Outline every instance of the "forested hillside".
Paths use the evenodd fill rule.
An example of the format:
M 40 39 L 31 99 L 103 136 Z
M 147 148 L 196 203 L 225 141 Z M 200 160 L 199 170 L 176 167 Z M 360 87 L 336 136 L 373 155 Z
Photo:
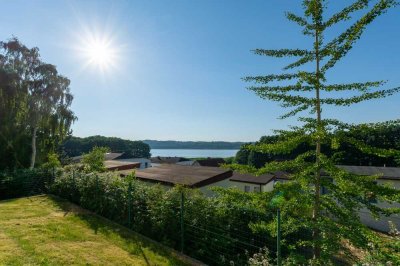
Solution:
M 148 144 L 153 149 L 238 149 L 245 143 L 243 142 L 236 142 L 214 141 L 209 142 L 205 141 L 168 141 L 148 140 L 144 140 L 143 142 Z
M 94 136 L 86 137 L 87 138 L 74 137 L 72 136 L 65 140 L 62 145 L 62 149 L 68 157 L 78 156 L 91 151 L 95 147 L 108 147 L 111 152 L 123 152 L 126 157 L 139 157 L 150 158 L 150 149 L 149 145 L 141 141 L 135 141 L 127 140 L 115 137 Z
M 361 144 L 370 145 L 377 148 L 400 150 L 400 120 L 396 121 L 390 121 L 379 123 L 361 124 L 350 127 L 350 130 L 339 130 L 334 133 L 338 136 L 355 139 Z M 400 158 L 392 156 L 386 158 L 371 154 L 371 151 L 367 150 L 362 151 L 351 144 L 344 142 L 330 145 L 324 144 L 321 148 L 324 152 L 334 158 L 336 164 L 349 165 L 376 166 L 400 166 Z M 263 166 L 266 162 L 276 161 L 291 160 L 303 153 L 311 148 L 311 144 L 304 142 L 290 153 L 286 154 L 282 154 L 262 153 L 252 150 L 246 148 L 249 144 L 242 145 L 235 158 L 237 163 L 241 164 L 254 166 L 258 168 Z M 278 134 L 271 136 L 265 136 L 261 137 L 257 144 L 271 144 L 276 143 L 282 138 Z

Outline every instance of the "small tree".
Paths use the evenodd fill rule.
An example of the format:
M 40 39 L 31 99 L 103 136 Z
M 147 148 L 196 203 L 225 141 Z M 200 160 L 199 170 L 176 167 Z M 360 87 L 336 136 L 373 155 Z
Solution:
M 91 152 L 88 153 L 83 155 L 82 162 L 84 166 L 84 170 L 87 172 L 104 172 L 106 169 L 104 164 L 105 154 L 110 150 L 106 147 L 94 147 Z
M 333 255 L 343 248 L 342 240 L 347 239 L 355 246 L 366 248 L 369 240 L 369 232 L 360 222 L 357 211 L 365 206 L 375 215 L 383 214 L 389 215 L 400 210 L 391 208 L 383 209 L 368 201 L 368 195 L 375 194 L 381 201 L 394 202 L 399 201 L 399 192 L 393 189 L 377 185 L 373 182 L 377 177 L 362 177 L 348 173 L 336 167 L 331 159 L 320 147 L 326 145 L 336 148 L 346 141 L 364 152 L 372 153 L 381 156 L 396 156 L 399 152 L 395 150 L 374 148 L 343 134 L 334 134 L 334 132 L 344 130 L 349 126 L 334 119 L 322 119 L 322 107 L 326 105 L 341 106 L 349 106 L 356 103 L 388 96 L 398 92 L 400 88 L 375 90 L 386 83 L 382 81 L 344 84 L 327 84 L 327 73 L 348 53 L 370 23 L 389 9 L 397 5 L 395 0 L 380 0 L 376 1 L 358 0 L 327 19 L 324 13 L 328 5 L 326 0 L 303 0 L 304 17 L 288 12 L 287 18 L 301 26 L 305 36 L 313 38 L 313 45 L 308 49 L 285 49 L 273 50 L 255 49 L 254 54 L 275 57 L 298 57 L 296 61 L 286 66 L 283 70 L 292 70 L 302 66 L 307 70 L 299 70 L 288 73 L 247 77 L 243 80 L 256 84 L 248 88 L 262 98 L 279 102 L 283 108 L 292 108 L 280 118 L 286 118 L 308 110 L 314 117 L 299 117 L 302 127 L 292 127 L 288 130 L 279 130 L 275 132 L 281 136 L 277 143 L 267 143 L 249 146 L 250 150 L 273 154 L 289 154 L 300 145 L 306 143 L 315 148 L 302 153 L 293 160 L 278 162 L 271 162 L 259 170 L 251 167 L 235 167 L 260 174 L 280 170 L 289 171 L 291 181 L 277 186 L 278 190 L 282 191 L 286 200 L 280 206 L 285 217 L 283 226 L 285 235 L 301 231 L 305 233 L 310 232 L 310 237 L 297 237 L 294 248 L 312 248 L 312 263 L 325 263 L 331 260 Z M 340 22 L 350 20 L 352 13 L 367 10 L 353 25 L 333 39 L 327 41 L 326 34 L 329 29 Z M 330 192 L 322 194 L 323 187 Z M 315 70 L 310 71 L 309 65 Z
M 57 154 L 53 152 L 50 152 L 47 157 L 47 162 L 42 165 L 42 168 L 48 169 L 52 169 L 56 168 L 61 167 L 61 163 Z

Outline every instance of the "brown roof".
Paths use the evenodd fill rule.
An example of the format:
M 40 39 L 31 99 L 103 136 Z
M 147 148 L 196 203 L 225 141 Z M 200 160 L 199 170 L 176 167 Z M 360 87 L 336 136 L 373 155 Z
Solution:
M 188 160 L 182 157 L 166 157 L 156 156 L 158 157 L 154 157 L 150 158 L 151 162 L 154 163 L 160 163 L 171 164 L 175 164 L 182 161 L 186 161 Z
M 278 179 L 283 179 L 287 180 L 291 179 L 289 177 L 289 173 L 284 171 L 276 171 L 275 173 L 274 171 L 274 176 Z
M 201 166 L 217 167 L 221 166 L 220 165 L 225 163 L 225 160 L 221 158 L 208 158 L 206 159 L 202 159 L 196 160 L 199 164 Z
M 235 172 L 234 172 L 231 178 L 230 177 L 230 181 L 242 182 L 246 183 L 259 184 L 264 185 L 270 182 L 275 176 L 271 174 L 265 174 L 258 176 L 257 176 L 250 174 L 243 174 Z
M 400 180 L 400 168 L 396 167 L 386 167 L 364 166 L 352 166 L 342 165 L 338 165 L 336 166 L 351 173 L 358 175 L 378 175 L 376 174 L 383 175 L 379 178 L 381 179 Z
M 224 169 L 211 167 L 187 166 L 164 164 L 157 167 L 153 167 L 141 170 L 135 170 L 135 176 L 140 179 L 147 181 L 157 182 L 169 185 L 175 185 L 179 184 L 184 185 L 191 187 L 202 187 L 228 178 L 232 176 L 232 171 Z M 127 175 L 133 171 L 120 171 L 122 176 Z

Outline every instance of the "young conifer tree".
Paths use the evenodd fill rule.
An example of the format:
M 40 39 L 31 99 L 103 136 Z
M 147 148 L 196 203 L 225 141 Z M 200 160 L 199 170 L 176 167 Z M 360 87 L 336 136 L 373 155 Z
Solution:
M 273 50 L 257 49 L 253 52 L 258 55 L 281 58 L 286 56 L 297 59 L 283 69 L 288 72 L 263 76 L 244 77 L 244 81 L 254 83 L 249 89 L 255 92 L 260 98 L 279 102 L 283 108 L 291 110 L 280 118 L 295 116 L 304 111 L 309 111 L 312 117 L 299 117 L 302 126 L 292 127 L 288 130 L 277 130 L 281 141 L 273 144 L 260 144 L 249 146 L 251 150 L 267 153 L 286 154 L 290 152 L 302 143 L 309 143 L 316 148 L 300 155 L 293 161 L 273 162 L 260 169 L 236 166 L 236 168 L 261 174 L 280 170 L 289 172 L 290 181 L 278 185 L 276 189 L 282 192 L 285 198 L 280 207 L 284 216 L 283 233 L 287 237 L 295 232 L 310 232 L 310 237 L 298 238 L 293 248 L 311 248 L 313 263 L 327 263 L 339 250 L 343 250 L 343 239 L 356 246 L 366 249 L 370 239 L 369 230 L 361 224 L 357 211 L 366 208 L 375 215 L 389 215 L 400 211 L 396 208 L 381 208 L 371 202 L 370 198 L 373 194 L 379 201 L 400 202 L 399 192 L 389 187 L 379 186 L 374 182 L 377 176 L 358 176 L 347 172 L 335 166 L 328 154 L 324 154 L 324 146 L 338 147 L 344 142 L 350 143 L 363 151 L 382 156 L 397 156 L 399 151 L 373 148 L 336 132 L 344 132 L 349 125 L 334 119 L 323 119 L 322 114 L 323 106 L 347 106 L 369 100 L 386 97 L 398 92 L 400 88 L 386 89 L 379 89 L 386 81 L 374 81 L 343 84 L 329 83 L 326 77 L 328 72 L 333 70 L 335 66 L 352 49 L 354 44 L 358 41 L 368 25 L 398 3 L 393 0 L 358 0 L 327 19 L 325 14 L 328 4 L 327 0 L 303 0 L 304 17 L 288 12 L 286 17 L 303 28 L 302 34 L 313 39 L 313 45 L 307 49 L 285 49 Z M 333 39 L 327 40 L 327 32 L 339 23 L 351 19 L 351 14 L 361 18 Z M 305 71 L 311 66 L 313 71 Z

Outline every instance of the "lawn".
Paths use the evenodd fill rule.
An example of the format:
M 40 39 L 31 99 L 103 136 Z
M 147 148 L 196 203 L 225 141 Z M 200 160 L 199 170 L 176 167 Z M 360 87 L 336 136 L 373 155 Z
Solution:
M 139 265 L 190 265 L 190 262 L 185 262 L 178 254 L 112 222 L 82 209 L 66 201 L 50 196 L 40 196 L 0 201 L 0 265 Z

